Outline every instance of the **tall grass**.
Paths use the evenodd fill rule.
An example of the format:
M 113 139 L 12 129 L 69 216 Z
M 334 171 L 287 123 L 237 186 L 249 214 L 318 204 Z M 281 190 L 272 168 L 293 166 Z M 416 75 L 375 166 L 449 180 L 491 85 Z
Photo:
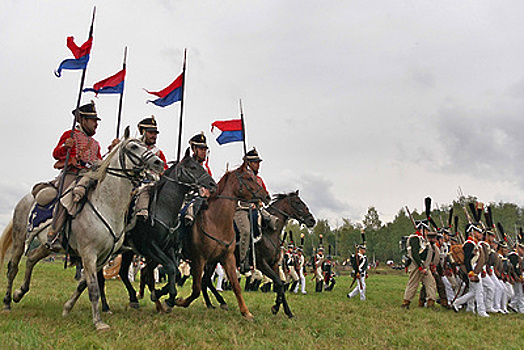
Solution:
M 494 315 L 489 318 L 480 318 L 470 314 L 414 308 L 408 311 L 399 309 L 407 277 L 401 274 L 374 274 L 367 281 L 368 286 L 367 301 L 346 298 L 350 282 L 350 277 L 339 277 L 333 292 L 314 293 L 314 285 L 308 275 L 308 295 L 287 294 L 289 302 L 296 317 L 290 320 L 281 312 L 275 316 L 269 311 L 274 299 L 274 293 L 249 292 L 243 294 L 251 311 L 255 316 L 255 322 L 248 322 L 240 316 L 234 295 L 231 291 L 223 293 L 230 306 L 230 311 L 208 310 L 200 297 L 187 309 L 174 309 L 173 313 L 165 315 L 157 314 L 153 305 L 147 298 L 141 301 L 141 309 L 135 310 L 127 308 L 127 295 L 121 282 L 113 280 L 107 282 L 107 294 L 114 314 L 102 317 L 112 327 L 108 332 L 97 333 L 91 323 L 91 307 L 86 292 L 66 319 L 61 316 L 62 306 L 76 287 L 73 269 L 64 270 L 59 262 L 44 262 L 36 267 L 31 290 L 21 302 L 14 305 L 10 313 L 0 313 L 0 349 L 182 349 L 186 348 L 209 349 L 251 348 L 256 349 L 370 349 L 410 348 L 415 349 L 524 349 L 524 315 Z M 190 284 L 180 290 L 180 295 L 188 296 Z M 5 288 L 5 276 L 0 276 L 0 285 Z M 18 277 L 15 288 L 21 283 Z

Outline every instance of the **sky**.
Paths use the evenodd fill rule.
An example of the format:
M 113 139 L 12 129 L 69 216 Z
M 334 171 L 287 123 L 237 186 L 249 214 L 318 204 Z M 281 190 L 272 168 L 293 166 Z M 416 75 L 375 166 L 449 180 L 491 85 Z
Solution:
M 511 202 L 524 206 L 524 114 L 524 3 L 520 1 L 379 1 L 375 0 L 357 1 L 171 1 L 165 0 L 65 1 L 0 1 L 0 126 L 5 135 L 0 139 L 0 228 L 6 225 L 18 200 L 36 183 L 56 177 L 52 152 L 62 132 L 71 128 L 81 75 L 79 71 L 65 71 L 59 79 L 52 74 L 62 60 L 73 57 L 66 46 L 66 36 L 74 36 L 78 45 L 86 41 L 94 5 L 96 9 L 93 46 L 86 76 L 86 87 L 117 72 L 122 66 L 124 46 L 128 51 L 122 125 L 130 125 L 134 134 L 139 120 L 154 114 L 160 129 L 158 144 L 170 160 L 176 158 L 180 102 L 163 109 L 145 102 L 153 97 L 143 90 L 160 91 L 182 72 L 183 52 L 188 49 L 182 136 L 184 151 L 190 137 L 203 130 L 209 140 L 211 169 L 216 180 L 227 170 L 240 165 L 243 150 L 241 142 L 219 146 L 210 130 L 212 121 L 239 118 L 239 100 L 244 108 L 248 148 L 256 147 L 263 160 L 260 173 L 272 194 L 298 190 L 317 219 L 327 219 L 334 228 L 347 219 L 359 223 L 371 205 L 376 208 L 383 222 L 391 221 L 402 207 L 421 210 L 426 195 L 441 205 L 456 200 L 458 189 L 485 202 Z M 94 99 L 101 120 L 96 135 L 104 150 L 115 136 L 118 96 L 84 93 L 82 104 Z

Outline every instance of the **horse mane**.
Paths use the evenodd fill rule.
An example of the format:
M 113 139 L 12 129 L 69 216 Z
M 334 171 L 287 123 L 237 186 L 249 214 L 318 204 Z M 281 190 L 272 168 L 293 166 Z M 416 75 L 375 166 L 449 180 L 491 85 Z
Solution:
M 229 177 L 233 171 L 227 171 L 222 177 L 217 184 L 217 190 L 208 198 L 212 199 L 215 198 L 219 195 L 221 194 L 224 189 Z
M 289 193 L 281 193 L 273 195 L 273 197 L 270 204 L 268 205 L 272 205 L 279 201 L 284 199 L 290 196 L 295 195 L 296 195 L 296 192 L 291 192 Z
M 120 142 L 117 146 L 118 147 L 113 147 L 113 148 L 106 157 L 106 158 L 102 160 L 102 161 L 97 168 L 86 173 L 84 176 L 86 176 L 93 180 L 95 180 L 99 182 L 102 181 L 107 173 L 107 170 L 109 166 L 112 159 L 117 152 L 117 150 L 121 148 L 124 142 Z

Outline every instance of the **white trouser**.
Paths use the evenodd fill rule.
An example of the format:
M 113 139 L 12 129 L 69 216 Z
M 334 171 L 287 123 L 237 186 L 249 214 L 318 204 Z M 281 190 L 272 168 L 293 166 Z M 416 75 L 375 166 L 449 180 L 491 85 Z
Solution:
M 301 289 L 301 293 L 305 294 L 306 292 L 306 281 L 305 277 L 303 273 L 303 268 L 300 268 L 298 272 L 300 282 L 295 288 L 294 293 L 298 293 L 299 285 Z
M 484 295 L 484 301 L 485 307 L 487 312 L 494 312 L 493 306 L 495 291 L 495 285 L 490 276 L 486 273 L 486 277 L 481 277 L 483 287 Z
M 448 304 L 451 304 L 455 298 L 455 291 L 454 291 L 450 281 L 449 280 L 447 276 L 442 276 L 442 281 L 445 287 L 447 297 L 448 301 Z
M 356 296 L 356 295 L 360 293 L 360 300 L 366 300 L 366 294 L 365 296 L 366 289 L 365 276 L 361 276 L 359 279 L 359 282 L 358 282 L 356 287 L 349 293 L 349 297 L 352 298 Z
M 511 298 L 510 302 L 510 306 L 516 311 L 520 313 L 524 313 L 524 297 L 523 286 L 521 282 L 515 282 L 513 285 L 514 294 L 513 298 Z
M 224 278 L 224 274 L 225 276 L 224 270 L 220 263 L 218 263 L 216 267 L 215 272 L 217 276 L 217 280 L 216 287 L 217 290 L 223 290 L 222 285 Z
M 459 306 L 469 302 L 476 302 L 476 308 L 478 314 L 485 314 L 486 310 L 484 302 L 484 295 L 483 290 L 482 279 L 479 279 L 479 282 L 474 282 L 470 281 L 468 293 L 467 293 L 460 297 L 455 300 L 454 304 Z
M 505 287 L 503 286 L 501 281 L 497 278 L 495 274 L 493 274 L 490 276 L 495 286 L 495 291 L 493 304 L 493 308 L 495 312 L 499 312 L 503 308 L 501 307 L 502 301 L 502 296 L 505 292 Z

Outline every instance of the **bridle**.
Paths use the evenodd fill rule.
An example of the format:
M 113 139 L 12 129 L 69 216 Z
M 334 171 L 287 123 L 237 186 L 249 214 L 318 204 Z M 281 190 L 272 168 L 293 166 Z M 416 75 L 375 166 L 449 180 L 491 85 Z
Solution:
M 200 183 L 206 178 L 211 177 L 208 173 L 204 171 L 200 176 L 196 176 L 184 166 L 181 166 L 181 161 L 175 166 L 174 177 L 171 177 L 167 175 L 164 175 L 163 178 L 168 181 L 172 182 L 185 187 L 191 190 L 198 190 L 200 186 L 204 185 Z M 186 178 L 186 181 L 181 180 L 181 178 Z
M 146 169 L 148 161 L 156 155 L 149 150 L 144 151 L 140 156 L 136 154 L 129 150 L 127 146 L 131 143 L 139 143 L 136 140 L 130 139 L 120 146 L 119 156 L 119 160 L 120 168 L 114 168 L 108 167 L 105 173 L 118 177 L 126 178 L 133 182 L 133 184 L 138 185 L 140 176 L 142 172 Z M 126 156 L 134 167 L 129 169 L 126 165 Z
M 258 203 L 259 201 L 265 199 L 259 193 L 264 190 L 262 186 L 258 184 L 258 189 L 255 191 L 244 182 L 243 177 L 246 174 L 254 174 L 250 170 L 246 170 L 240 174 L 237 172 L 235 172 L 235 175 L 239 181 L 240 187 L 238 191 L 240 197 L 235 197 L 220 195 L 215 196 L 218 198 L 231 199 L 231 200 L 247 202 L 252 203 Z M 243 191 L 244 186 L 247 190 L 252 195 L 252 199 L 248 200 L 241 198 Z
M 279 213 L 285 217 L 285 220 L 292 218 L 296 220 L 301 224 L 305 224 L 305 222 L 306 218 L 310 216 L 311 214 L 297 208 L 293 201 L 291 201 L 291 197 L 294 195 L 288 195 L 283 199 L 288 201 L 288 203 L 290 208 L 292 208 L 292 212 L 288 213 L 275 207 L 275 204 L 278 203 L 278 199 L 274 204 L 270 205 L 268 209 L 271 209 Z

